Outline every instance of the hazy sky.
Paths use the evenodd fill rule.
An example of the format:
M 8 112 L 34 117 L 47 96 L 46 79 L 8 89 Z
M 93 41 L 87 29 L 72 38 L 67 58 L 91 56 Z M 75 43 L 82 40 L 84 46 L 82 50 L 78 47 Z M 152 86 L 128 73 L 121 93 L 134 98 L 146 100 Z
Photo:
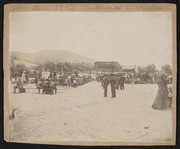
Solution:
M 171 64 L 172 60 L 172 17 L 170 12 L 56 12 L 51 11 L 47 12 L 10 12 L 10 40 L 9 44 L 10 51 L 18 51 L 31 53 L 46 49 L 51 50 L 66 50 L 91 58 L 98 60 L 111 61 L 117 61 L 123 65 L 146 65 L 152 63 L 156 64 L 158 68 L 165 63 Z

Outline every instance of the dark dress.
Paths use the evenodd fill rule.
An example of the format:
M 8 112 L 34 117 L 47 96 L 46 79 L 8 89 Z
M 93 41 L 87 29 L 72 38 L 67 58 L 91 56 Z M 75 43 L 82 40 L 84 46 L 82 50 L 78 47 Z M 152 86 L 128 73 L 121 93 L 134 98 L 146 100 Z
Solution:
M 166 110 L 170 108 L 171 108 L 171 102 L 168 96 L 168 94 L 167 81 L 165 79 L 161 79 L 159 80 L 158 81 L 158 86 L 159 88 L 157 93 L 156 98 L 152 106 L 152 108 L 159 110 Z

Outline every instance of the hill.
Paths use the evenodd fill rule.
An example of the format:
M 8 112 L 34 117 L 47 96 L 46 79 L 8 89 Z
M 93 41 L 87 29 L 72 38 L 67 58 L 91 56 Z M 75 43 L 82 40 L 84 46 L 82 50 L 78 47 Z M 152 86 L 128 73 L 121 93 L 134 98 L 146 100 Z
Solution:
M 88 58 L 85 57 L 75 53 L 63 50 L 44 50 L 34 53 L 30 53 L 16 52 L 18 51 L 12 52 L 10 53 L 10 57 L 16 60 L 30 63 L 35 64 L 43 63 L 48 61 L 55 62 L 61 62 L 78 63 L 83 63 L 89 65 L 93 65 L 95 61 L 95 60 Z

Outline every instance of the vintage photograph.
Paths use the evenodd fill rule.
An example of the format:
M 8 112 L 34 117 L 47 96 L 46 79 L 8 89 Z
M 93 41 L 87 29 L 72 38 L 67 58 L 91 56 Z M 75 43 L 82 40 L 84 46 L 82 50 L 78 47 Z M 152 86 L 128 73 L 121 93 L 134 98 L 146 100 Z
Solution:
M 49 5 L 41 4 L 14 4 L 5 6 L 4 49 L 4 69 L 5 73 L 4 88 L 4 111 L 5 117 L 4 122 L 5 140 L 9 142 L 61 144 L 98 145 L 126 145 L 130 144 L 151 145 L 171 145 L 175 144 L 176 129 L 176 44 L 175 5 L 167 4 L 53 4 Z

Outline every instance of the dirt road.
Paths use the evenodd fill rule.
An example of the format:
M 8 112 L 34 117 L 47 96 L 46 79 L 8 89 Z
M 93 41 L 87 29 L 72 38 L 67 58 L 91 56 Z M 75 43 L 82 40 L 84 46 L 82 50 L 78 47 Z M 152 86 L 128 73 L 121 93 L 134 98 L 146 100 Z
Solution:
M 165 111 L 153 110 L 151 106 L 155 98 L 157 90 L 157 85 L 148 84 L 140 85 L 125 85 L 125 90 L 116 90 L 117 98 L 110 98 L 110 86 L 108 90 L 108 98 L 103 98 L 103 90 L 99 82 L 92 82 L 77 88 L 66 88 L 58 87 L 58 95 L 50 95 L 38 94 L 35 85 L 26 85 L 27 92 L 22 94 L 13 94 L 11 90 L 10 96 L 14 101 L 14 108 L 16 108 L 16 113 L 17 119 L 13 121 L 12 126 L 14 134 L 12 134 L 12 140 L 23 141 L 112 141 L 135 142 L 142 142 L 171 141 L 172 133 L 172 111 Z

